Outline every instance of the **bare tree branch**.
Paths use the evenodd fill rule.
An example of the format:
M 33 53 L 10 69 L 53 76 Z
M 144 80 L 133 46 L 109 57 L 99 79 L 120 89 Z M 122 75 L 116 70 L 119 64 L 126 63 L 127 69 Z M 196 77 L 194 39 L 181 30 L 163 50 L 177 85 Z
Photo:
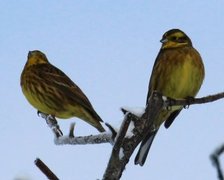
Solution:
M 224 152 L 224 144 L 222 145 L 216 149 L 214 153 L 210 154 L 212 155 L 210 156 L 213 164 L 217 170 L 217 172 L 219 180 L 224 180 L 223 171 L 222 173 L 221 165 L 219 159 L 220 155 Z
M 139 118 L 134 115 L 130 113 L 128 113 L 124 121 L 131 121 L 134 123 L 133 136 L 124 138 L 121 145 L 118 145 L 119 149 L 114 150 L 114 148 L 113 148 L 109 163 L 103 177 L 104 180 L 119 180 L 122 175 L 124 169 L 136 147 L 141 141 L 145 135 L 147 131 L 152 130 L 152 131 L 155 129 L 151 129 L 153 121 L 159 114 L 163 107 L 164 102 L 161 94 L 155 92 L 150 98 L 144 114 L 143 114 L 141 118 Z M 122 126 L 119 132 L 127 132 L 124 130 L 128 127 Z M 119 136 L 123 136 L 123 134 L 122 133 L 118 133 L 116 139 L 120 139 Z M 123 156 L 121 157 L 119 156 L 120 152 L 122 152 Z M 116 141 L 115 140 L 115 144 L 114 147 L 116 145 Z
M 52 118 L 45 118 L 49 126 L 53 130 L 55 137 L 55 145 L 70 144 L 89 144 L 106 143 L 110 142 L 112 145 L 115 138 L 114 147 L 113 147 L 110 159 L 104 174 L 103 177 L 104 180 L 111 180 L 109 179 L 118 180 L 122 175 L 122 173 L 131 156 L 135 149 L 149 131 L 155 131 L 153 124 L 154 120 L 159 114 L 161 110 L 165 108 L 168 109 L 173 107 L 171 106 L 181 106 L 185 107 L 194 104 L 202 104 L 212 102 L 222 98 L 224 98 L 224 92 L 200 98 L 174 99 L 167 97 L 161 96 L 163 95 L 157 92 L 153 92 L 152 96 L 148 99 L 148 104 L 142 117 L 138 117 L 130 112 L 123 110 L 126 114 L 122 126 L 114 139 L 113 136 L 113 132 L 108 134 L 106 133 L 92 136 L 94 135 L 79 137 L 75 137 L 73 132 L 74 130 L 74 125 L 70 129 L 69 136 L 62 136 L 62 133 L 57 123 L 52 125 L 49 121 Z M 125 135 L 130 123 L 134 123 L 134 127 L 132 131 L 133 135 L 130 137 Z
M 34 162 L 37 167 L 43 172 L 43 175 L 44 173 L 46 177 L 50 180 L 59 180 L 59 178 L 49 169 L 45 163 L 38 158 L 34 161 Z
M 155 91 L 149 99 L 148 104 L 145 111 L 141 118 L 135 117 L 132 115 L 127 116 L 124 121 L 127 121 L 129 117 L 131 119 L 130 120 L 134 122 L 135 128 L 133 129 L 133 133 L 134 135 L 130 138 L 125 138 L 122 142 L 124 143 L 119 146 L 120 148 L 121 149 L 116 149 L 116 152 L 113 148 L 112 153 L 107 168 L 103 177 L 104 180 L 111 179 L 119 180 L 122 175 L 122 173 L 132 154 L 137 145 L 138 145 L 145 136 L 148 131 L 154 131 L 153 124 L 154 119 L 158 116 L 160 112 L 163 108 L 167 108 L 167 109 L 171 106 L 181 105 L 183 106 L 187 106 L 191 104 L 195 104 L 206 103 L 214 101 L 224 97 L 224 93 L 217 94 L 212 96 L 209 96 L 201 98 L 196 98 L 198 99 L 191 98 L 184 100 L 176 100 L 169 98 L 164 97 L 160 94 L 156 92 Z M 119 156 L 118 152 L 121 152 L 119 151 L 123 151 L 124 156 L 122 158 L 118 158 Z M 121 127 L 120 131 L 123 131 L 123 128 Z M 118 135 L 117 140 L 119 137 L 120 133 L 118 133 Z
M 194 98 L 180 99 L 164 98 L 166 99 L 165 102 L 166 105 L 164 106 L 175 106 L 180 105 L 185 106 L 197 104 L 203 104 L 219 100 L 219 99 L 224 98 L 224 92 L 220 93 L 219 93 L 212 95 L 207 96 L 200 98 Z
M 74 124 L 71 124 L 69 135 L 64 137 L 62 132 L 55 118 L 50 115 L 45 114 L 41 112 L 38 112 L 41 116 L 43 118 L 46 120 L 47 124 L 52 130 L 56 139 L 55 142 L 57 145 L 66 144 L 74 144 L 82 144 L 84 143 L 78 143 L 80 142 L 80 138 L 88 139 L 92 135 L 88 136 L 76 137 L 74 135 Z M 224 98 L 224 92 L 216 94 L 207 96 L 200 98 L 177 99 L 173 99 L 168 97 L 162 96 L 163 102 L 163 106 L 164 108 L 168 108 L 174 106 L 187 106 L 197 104 L 203 104 L 211 102 Z M 108 138 L 112 135 L 107 134 L 107 135 L 103 135 L 104 138 L 106 136 L 106 138 L 100 142 L 101 141 L 96 141 L 99 143 L 111 143 L 112 140 L 113 142 L 113 138 Z M 91 144 L 95 144 L 95 138 L 98 139 L 97 135 L 96 134 L 93 138 L 94 142 L 92 143 L 89 141 L 84 140 L 85 144 L 89 143 Z M 126 112 L 128 111 L 123 109 L 122 111 Z M 156 109 L 153 104 L 153 109 Z M 62 140 L 66 141 L 63 144 Z M 78 138 L 77 142 L 76 139 L 76 138 Z M 99 136 L 100 138 L 101 136 L 101 135 Z M 70 141 L 69 139 L 70 137 Z
M 105 173 L 103 178 L 104 180 L 111 179 L 116 179 L 113 177 L 117 177 L 120 176 L 122 169 L 123 171 L 122 167 L 124 167 L 121 163 L 124 156 L 124 151 L 126 150 L 122 149 L 122 147 L 123 141 L 129 126 L 130 122 L 131 122 L 131 118 L 129 117 L 128 119 L 128 113 L 125 117 L 121 127 L 116 138 L 115 143 L 113 147 L 112 154 L 108 164 L 108 166 Z

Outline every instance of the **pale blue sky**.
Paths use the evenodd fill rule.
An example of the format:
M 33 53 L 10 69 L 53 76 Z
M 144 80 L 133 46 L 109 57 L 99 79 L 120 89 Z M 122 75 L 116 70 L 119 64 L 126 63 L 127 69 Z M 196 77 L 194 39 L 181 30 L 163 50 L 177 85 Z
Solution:
M 173 0 L 168 1 L 116 0 L 102 0 L 46 1 L 42 0 L 0 1 L 0 31 L 1 37 L 0 48 L 1 76 L 0 127 L 0 139 L 1 145 L 0 152 L 1 168 L 0 179 L 10 180 L 18 176 L 26 176 L 35 180 L 45 178 L 33 163 L 36 157 L 40 158 L 62 179 L 80 179 L 87 180 L 101 178 L 103 174 L 111 152 L 111 144 L 78 146 L 56 146 L 53 142 L 53 135 L 43 120 L 36 115 L 36 110 L 28 104 L 21 91 L 19 83 L 21 72 L 26 61 L 28 51 L 38 49 L 46 53 L 50 62 L 60 68 L 76 82 L 89 98 L 97 111 L 104 121 L 117 125 L 122 119 L 122 113 L 118 110 L 122 106 L 144 106 L 146 97 L 149 78 L 154 61 L 161 45 L 159 41 L 164 32 L 172 28 L 179 28 L 188 34 L 203 58 L 206 71 L 205 81 L 198 96 L 202 96 L 223 91 L 224 73 L 224 57 L 223 53 L 224 49 L 224 0 L 207 0 L 201 1 L 185 0 L 181 1 Z M 121 179 L 159 180 L 164 179 L 172 180 L 187 179 L 208 180 L 216 178 L 216 172 L 209 159 L 210 153 L 224 141 L 223 131 L 224 123 L 223 112 L 224 100 L 209 104 L 192 106 L 180 114 L 170 129 L 161 128 L 155 140 L 146 163 L 144 167 L 135 166 L 132 157 Z M 58 121 L 66 134 L 71 122 L 77 121 L 76 135 L 87 135 L 98 132 L 95 129 L 73 117 L 70 121 Z

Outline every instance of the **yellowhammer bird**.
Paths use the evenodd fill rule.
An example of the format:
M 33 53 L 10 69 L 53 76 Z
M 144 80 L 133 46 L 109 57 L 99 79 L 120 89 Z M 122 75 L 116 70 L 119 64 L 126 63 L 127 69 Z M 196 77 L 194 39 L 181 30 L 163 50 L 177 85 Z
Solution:
M 157 91 L 161 93 L 165 96 L 170 97 L 176 99 L 182 99 L 186 98 L 195 97 L 199 90 L 202 84 L 204 77 L 204 66 L 200 55 L 196 49 L 192 45 L 190 38 L 182 31 L 178 29 L 172 29 L 165 33 L 162 38 L 161 42 L 162 46 L 154 64 L 149 84 L 147 101 L 153 91 Z M 160 125 L 165 121 L 165 127 L 168 128 L 172 123 L 183 107 L 172 107 L 170 110 L 166 109 L 162 110 L 158 118 L 154 120 L 153 128 L 155 128 L 155 132 L 149 132 L 144 138 L 142 142 L 139 150 L 135 159 L 135 164 L 144 165 L 145 161 L 151 145 L 156 134 L 159 129 Z
M 39 111 L 46 114 L 56 117 L 64 119 L 73 117 L 77 117 L 85 121 L 96 128 L 101 132 L 105 131 L 101 124 L 102 120 L 98 114 L 96 113 L 88 99 L 78 86 L 64 73 L 59 69 L 51 64 L 49 62 L 45 54 L 37 50 L 28 52 L 28 59 L 21 75 L 21 84 L 22 90 L 29 103 Z

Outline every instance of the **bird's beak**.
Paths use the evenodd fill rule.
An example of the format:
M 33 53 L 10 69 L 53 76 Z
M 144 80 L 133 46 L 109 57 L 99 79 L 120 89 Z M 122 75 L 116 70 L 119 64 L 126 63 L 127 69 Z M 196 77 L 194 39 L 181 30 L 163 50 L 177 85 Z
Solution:
M 164 38 L 160 40 L 161 43 L 165 43 L 169 40 L 166 38 Z

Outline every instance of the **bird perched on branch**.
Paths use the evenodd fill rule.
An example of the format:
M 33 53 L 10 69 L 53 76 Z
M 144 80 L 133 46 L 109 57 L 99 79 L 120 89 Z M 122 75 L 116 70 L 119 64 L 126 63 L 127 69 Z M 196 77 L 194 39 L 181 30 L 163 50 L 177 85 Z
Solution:
M 178 29 L 173 29 L 166 32 L 163 36 L 161 40 L 162 46 L 156 59 L 153 68 L 149 84 L 148 91 L 147 102 L 153 91 L 157 91 L 165 96 L 176 99 L 180 99 L 191 98 L 195 97 L 199 90 L 202 84 L 204 77 L 204 66 L 201 57 L 199 53 L 192 45 L 190 38 L 182 31 Z M 163 109 L 160 113 L 158 117 L 153 122 L 153 127 L 154 131 L 149 131 L 141 143 L 140 148 L 136 156 L 135 160 L 135 164 L 144 165 L 146 158 L 154 138 L 158 131 L 160 126 L 164 122 L 166 128 L 170 127 L 170 126 L 182 109 L 184 107 L 171 107 L 171 109 Z
M 102 120 L 98 114 L 96 113 L 88 99 L 79 87 L 64 73 L 59 69 L 51 64 L 49 62 L 45 54 L 40 51 L 36 50 L 28 52 L 28 58 L 22 73 L 21 76 L 21 85 L 23 93 L 30 104 L 40 112 L 50 115 L 54 117 L 65 119 L 73 117 L 77 117 L 85 121 L 96 128 L 101 132 L 105 131 L 101 124 Z

